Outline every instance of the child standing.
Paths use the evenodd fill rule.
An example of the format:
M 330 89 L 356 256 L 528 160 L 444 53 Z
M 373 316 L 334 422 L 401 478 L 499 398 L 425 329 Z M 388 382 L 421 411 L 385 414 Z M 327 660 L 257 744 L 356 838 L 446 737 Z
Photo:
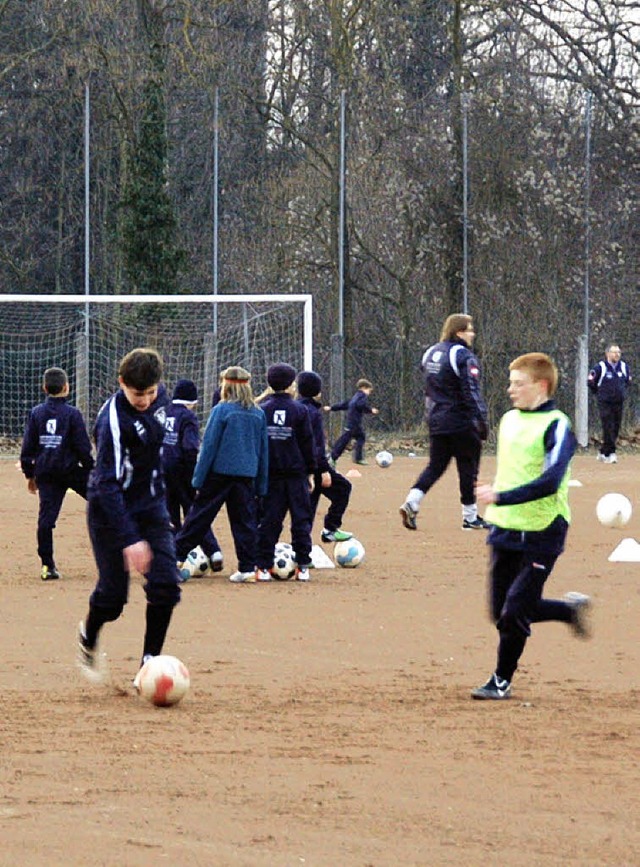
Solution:
M 178 532 L 182 526 L 182 516 L 186 515 L 195 497 L 195 492 L 191 483 L 200 447 L 199 422 L 194 410 L 198 400 L 197 388 L 194 382 L 188 379 L 179 379 L 175 386 L 171 403 L 167 408 L 162 456 L 169 513 L 174 530 Z M 211 570 L 216 573 L 223 569 L 223 559 L 219 544 L 213 533 L 209 527 L 202 540 L 201 546 L 209 561 Z M 203 571 L 199 570 L 193 574 L 201 576 Z
M 30 411 L 24 435 L 20 459 L 22 471 L 26 477 L 29 493 L 39 494 L 39 507 L 37 533 L 38 554 L 41 560 L 41 577 L 42 581 L 59 579 L 60 575 L 56 567 L 53 550 L 53 534 L 66 492 L 70 488 L 86 499 L 87 479 L 94 462 L 91 453 L 91 445 L 82 415 L 78 409 L 68 404 L 69 384 L 67 374 L 63 369 L 55 367 L 45 370 L 43 378 L 43 390 L 47 396 L 44 402 Z
M 319 375 L 313 371 L 303 371 L 298 375 L 297 382 L 298 400 L 309 412 L 314 440 L 317 467 L 314 477 L 314 485 L 311 497 L 312 526 L 321 493 L 329 500 L 330 505 L 324 520 L 324 528 L 321 535 L 322 541 L 328 543 L 347 540 L 352 537 L 352 533 L 340 530 L 344 513 L 348 505 L 352 487 L 351 483 L 331 466 L 327 457 L 322 415 L 322 405 L 318 400 L 321 395 L 322 381 Z
M 274 393 L 261 401 L 260 408 L 266 416 L 269 450 L 269 475 L 268 496 L 265 501 L 262 519 L 259 526 L 257 579 L 262 582 L 271 580 L 269 569 L 273 566 L 274 550 L 282 529 L 285 516 L 288 510 L 291 518 L 291 543 L 296 554 L 297 569 L 296 576 L 301 582 L 310 580 L 312 511 L 310 496 L 316 465 L 313 435 L 308 411 L 301 403 L 293 399 L 296 371 L 289 364 L 274 364 L 267 370 L 267 383 Z
M 162 358 L 153 348 L 136 348 L 123 358 L 119 367 L 120 390 L 103 405 L 96 422 L 95 435 L 97 449 L 96 464 L 89 479 L 87 520 L 99 576 L 90 598 L 88 615 L 78 628 L 78 661 L 83 674 L 94 683 L 103 679 L 97 650 L 99 634 L 105 623 L 115 621 L 121 614 L 128 599 L 130 573 L 133 569 L 145 577 L 146 623 L 141 662 L 161 653 L 174 607 L 180 600 L 180 584 L 176 561 L 175 543 L 166 503 L 161 461 L 161 450 L 165 432 L 166 396 L 159 385 L 163 370 Z
M 354 463 L 362 465 L 368 464 L 364 458 L 364 448 L 366 437 L 363 424 L 363 415 L 368 414 L 378 415 L 379 410 L 370 406 L 369 396 L 374 388 L 368 379 L 359 379 L 356 384 L 356 391 L 351 399 L 325 407 L 324 411 L 347 411 L 346 423 L 343 432 L 336 441 L 331 451 L 331 460 L 335 463 L 348 446 L 350 442 L 354 439 L 353 454 Z
M 554 621 L 566 622 L 578 637 L 589 637 L 587 618 L 590 601 L 583 593 L 568 593 L 562 601 L 542 598 L 545 583 L 557 559 L 563 550 L 570 519 L 568 488 L 571 460 L 576 444 L 568 418 L 556 408 L 552 398 L 557 388 L 558 374 L 553 360 L 541 353 L 529 353 L 511 361 L 509 393 L 513 408 L 503 416 L 499 427 L 496 476 L 493 485 L 478 485 L 478 501 L 489 504 L 485 515 L 492 526 L 487 540 L 491 548 L 491 614 L 499 633 L 497 667 L 487 683 L 471 692 L 474 699 L 506 699 L 510 697 L 512 679 L 534 623 Z
M 257 504 L 256 497 L 263 497 L 267 491 L 268 467 L 268 451 L 265 415 L 254 405 L 249 373 L 244 368 L 233 366 L 224 371 L 222 382 L 221 401 L 212 409 L 205 431 L 192 482 L 197 494 L 176 540 L 178 560 L 184 560 L 188 552 L 202 540 L 222 506 L 226 504 L 227 512 L 238 560 L 238 571 L 229 576 L 232 583 L 256 581 Z

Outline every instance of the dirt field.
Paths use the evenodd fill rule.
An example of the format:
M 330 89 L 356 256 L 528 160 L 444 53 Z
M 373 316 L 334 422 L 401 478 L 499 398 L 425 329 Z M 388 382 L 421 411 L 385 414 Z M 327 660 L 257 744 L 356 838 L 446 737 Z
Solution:
M 232 585 L 225 578 L 235 566 L 225 516 L 218 523 L 227 561 L 223 576 L 188 582 L 164 647 L 190 667 L 193 689 L 179 706 L 156 710 L 128 689 L 141 648 L 144 604 L 140 581 L 134 579 L 126 614 L 102 633 L 113 683 L 91 688 L 75 668 L 75 630 L 86 609 L 95 574 L 84 522 L 84 502 L 70 493 L 55 534 L 61 582 L 41 583 L 35 547 L 36 499 L 29 495 L 13 458 L 0 461 L 2 538 L 0 543 L 2 668 L 0 675 L 4 705 L 0 730 L 0 865 L 246 865 L 376 867 L 387 865 L 527 865 L 640 865 L 640 563 L 609 563 L 606 557 L 625 535 L 640 539 L 640 456 L 622 455 L 618 466 L 600 465 L 592 454 L 576 458 L 573 475 L 584 484 L 572 490 L 573 524 L 567 549 L 549 583 L 549 596 L 579 589 L 594 596 L 594 637 L 590 642 L 579 641 L 561 624 L 538 625 L 524 655 L 510 703 L 473 702 L 468 694 L 494 670 L 496 635 L 486 613 L 486 551 L 484 532 L 462 532 L 455 474 L 452 469 L 425 501 L 416 534 L 402 529 L 396 510 L 424 460 L 398 457 L 391 468 L 362 467 L 346 523 L 367 547 L 366 562 L 356 570 L 317 570 L 310 584 Z M 614 489 L 634 499 L 635 513 L 626 530 L 607 530 L 596 523 L 594 508 L 598 496 Z M 485 459 L 481 476 L 491 478 L 493 458 Z

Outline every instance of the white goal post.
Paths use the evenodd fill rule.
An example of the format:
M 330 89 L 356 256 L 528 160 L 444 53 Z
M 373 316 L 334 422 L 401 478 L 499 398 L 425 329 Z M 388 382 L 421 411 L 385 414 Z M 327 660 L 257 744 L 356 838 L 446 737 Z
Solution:
M 198 414 L 202 422 L 207 418 L 220 372 L 229 365 L 240 365 L 251 371 L 254 394 L 259 394 L 266 386 L 266 370 L 271 363 L 286 362 L 298 369 L 313 369 L 312 296 L 308 294 L 186 295 L 86 295 L 0 294 L 0 437 L 12 441 L 22 436 L 28 411 L 42 399 L 42 374 L 47 367 L 64 367 L 70 378 L 70 402 L 80 408 L 90 428 L 102 403 L 117 387 L 117 369 L 122 356 L 137 346 L 153 346 L 162 354 L 165 365 L 164 381 L 170 393 L 179 377 L 194 380 L 199 392 Z

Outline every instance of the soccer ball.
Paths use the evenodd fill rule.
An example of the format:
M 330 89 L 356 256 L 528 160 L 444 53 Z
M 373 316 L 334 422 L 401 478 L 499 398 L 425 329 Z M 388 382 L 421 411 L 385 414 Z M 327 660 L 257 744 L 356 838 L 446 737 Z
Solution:
M 339 566 L 347 568 L 353 568 L 358 566 L 363 560 L 365 556 L 365 549 L 361 542 L 352 537 L 350 539 L 336 543 L 334 547 L 334 559 Z
M 193 577 L 203 577 L 210 568 L 210 563 L 209 559 L 200 546 L 189 552 L 185 560 L 180 569 L 180 576 L 183 583 Z
M 279 543 L 275 545 L 273 565 L 270 571 L 275 579 L 284 581 L 289 580 L 295 576 L 296 568 L 295 554 L 291 545 L 287 543 Z
M 632 505 L 629 499 L 624 495 L 617 493 L 608 493 L 600 498 L 596 506 L 596 512 L 599 522 L 605 526 L 613 528 L 620 528 L 625 526 L 630 520 L 632 513 Z
M 393 460 L 393 456 L 388 450 L 383 450 L 378 452 L 375 459 L 378 466 L 382 468 L 386 468 L 390 466 Z
M 173 656 L 167 655 L 152 656 L 140 670 L 136 678 L 138 691 L 145 699 L 157 706 L 169 706 L 177 703 L 184 697 L 190 686 L 190 676 L 187 668 L 180 660 Z

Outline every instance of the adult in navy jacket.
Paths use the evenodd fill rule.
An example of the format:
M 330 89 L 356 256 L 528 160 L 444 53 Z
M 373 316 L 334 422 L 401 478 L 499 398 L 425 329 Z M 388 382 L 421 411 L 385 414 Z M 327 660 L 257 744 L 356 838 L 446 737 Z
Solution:
M 632 379 L 628 365 L 621 357 L 621 350 L 618 344 L 612 343 L 606 348 L 605 359 L 598 362 L 588 375 L 587 385 L 590 391 L 597 397 L 598 407 L 602 425 L 603 439 L 597 459 L 606 463 L 617 463 L 616 446 L 622 420 L 624 401 Z
M 472 317 L 465 314 L 452 314 L 445 320 L 439 342 L 427 349 L 420 365 L 424 375 L 430 434 L 430 462 L 414 484 L 400 509 L 403 525 L 408 529 L 417 530 L 416 521 L 421 501 L 427 492 L 444 473 L 453 457 L 456 461 L 462 510 L 462 529 L 485 529 L 489 526 L 478 516 L 475 491 L 481 451 L 481 443 L 488 435 L 487 412 L 480 390 L 480 370 L 478 361 L 471 348 L 475 337 Z

